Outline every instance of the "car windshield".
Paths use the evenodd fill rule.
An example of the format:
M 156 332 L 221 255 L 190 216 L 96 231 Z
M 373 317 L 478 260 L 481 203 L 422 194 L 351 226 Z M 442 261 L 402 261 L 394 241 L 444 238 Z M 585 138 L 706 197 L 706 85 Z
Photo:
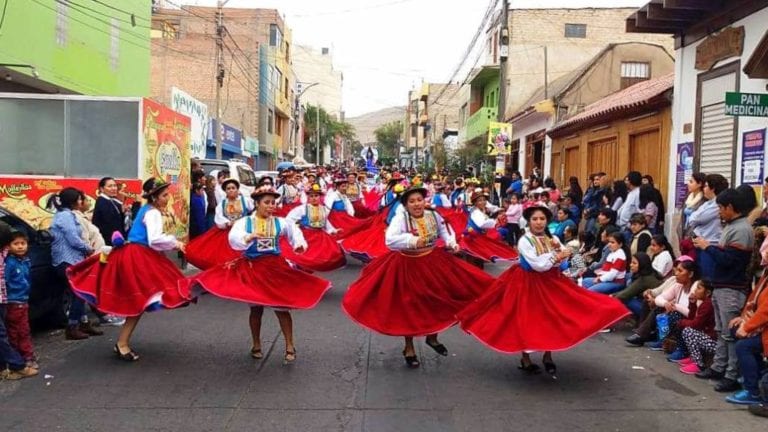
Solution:
M 253 171 L 245 167 L 238 166 L 238 174 L 241 184 L 252 187 L 255 187 L 257 183 L 256 177 Z

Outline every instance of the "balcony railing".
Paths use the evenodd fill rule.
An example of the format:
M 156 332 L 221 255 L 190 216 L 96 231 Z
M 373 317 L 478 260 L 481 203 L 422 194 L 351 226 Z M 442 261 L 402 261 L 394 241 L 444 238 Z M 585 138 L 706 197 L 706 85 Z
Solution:
M 466 140 L 471 140 L 488 132 L 489 127 L 489 123 L 497 118 L 497 108 L 493 107 L 482 107 L 467 119 L 466 134 Z

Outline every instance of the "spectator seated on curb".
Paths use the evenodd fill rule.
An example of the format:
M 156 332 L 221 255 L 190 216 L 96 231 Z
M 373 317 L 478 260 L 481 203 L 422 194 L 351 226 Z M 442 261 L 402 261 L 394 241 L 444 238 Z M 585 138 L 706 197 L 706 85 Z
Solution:
M 662 280 L 652 266 L 650 257 L 645 253 L 641 252 L 632 257 L 630 264 L 630 270 L 632 274 L 632 280 L 626 288 L 612 295 L 614 297 L 622 301 L 633 313 L 636 318 L 640 321 L 644 318 L 643 313 L 643 293 L 660 285 Z

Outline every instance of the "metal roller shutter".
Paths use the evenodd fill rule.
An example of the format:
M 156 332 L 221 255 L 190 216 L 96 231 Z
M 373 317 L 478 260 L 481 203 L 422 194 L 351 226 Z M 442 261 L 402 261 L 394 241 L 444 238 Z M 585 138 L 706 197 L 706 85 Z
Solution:
M 735 117 L 725 115 L 725 101 L 702 107 L 701 116 L 701 144 L 700 171 L 707 174 L 721 174 L 732 184 L 733 159 L 736 148 L 734 140 Z

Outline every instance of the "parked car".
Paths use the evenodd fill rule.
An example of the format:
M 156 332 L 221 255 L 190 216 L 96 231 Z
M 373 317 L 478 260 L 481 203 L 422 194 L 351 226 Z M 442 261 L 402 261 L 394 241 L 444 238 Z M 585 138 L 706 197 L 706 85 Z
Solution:
M 277 185 L 277 180 L 279 176 L 279 175 L 278 171 L 257 171 L 254 173 L 257 179 L 257 181 L 262 178 L 266 176 L 271 178 L 273 182 L 274 185 Z
M 29 239 L 29 257 L 31 261 L 31 289 L 29 301 L 30 308 L 29 312 L 30 320 L 34 327 L 63 327 L 66 323 L 66 317 L 71 301 L 71 293 L 66 283 L 57 276 L 55 270 L 52 266 L 51 249 L 52 237 L 48 230 L 36 230 L 29 224 L 6 208 L 0 206 L 0 219 L 14 229 L 25 233 Z
M 200 162 L 203 169 L 207 175 L 214 171 L 219 171 L 223 169 L 229 169 L 231 177 L 237 179 L 240 183 L 240 190 L 243 195 L 248 197 L 255 189 L 258 178 L 250 166 L 238 159 L 223 160 L 211 159 L 201 159 Z

